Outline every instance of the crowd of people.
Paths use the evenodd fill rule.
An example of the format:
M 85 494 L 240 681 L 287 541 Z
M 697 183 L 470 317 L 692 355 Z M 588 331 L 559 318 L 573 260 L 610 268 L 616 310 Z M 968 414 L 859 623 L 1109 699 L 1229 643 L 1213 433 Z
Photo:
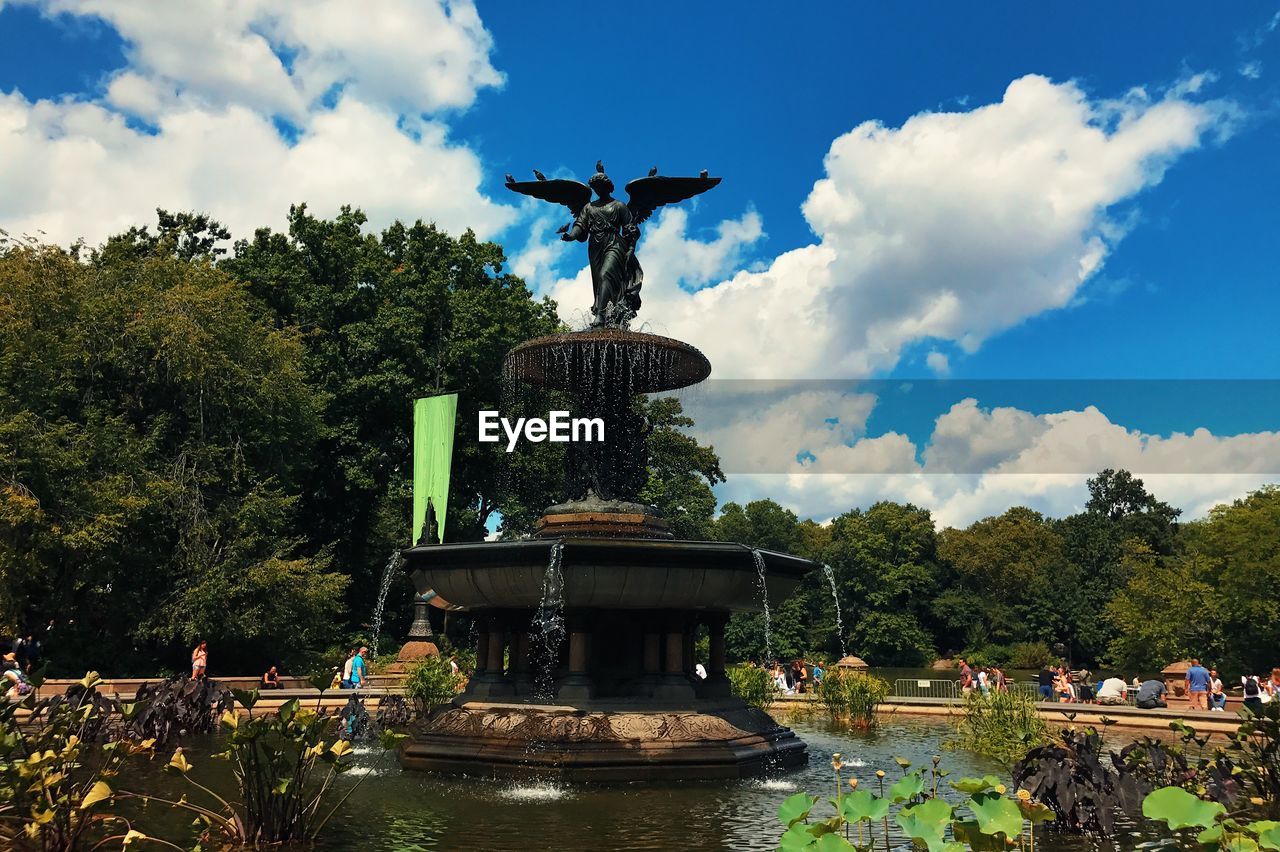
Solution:
M 820 685 L 825 674 L 827 666 L 822 660 L 809 661 L 797 658 L 789 666 L 778 660 L 768 669 L 778 692 L 789 695 L 796 694 L 803 694 L 809 691 L 816 691 Z

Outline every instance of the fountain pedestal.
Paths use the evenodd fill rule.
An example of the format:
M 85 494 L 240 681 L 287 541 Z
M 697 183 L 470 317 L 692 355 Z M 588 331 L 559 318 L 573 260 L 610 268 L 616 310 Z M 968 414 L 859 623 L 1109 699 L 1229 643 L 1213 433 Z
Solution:
M 645 466 L 648 429 L 638 395 L 683 387 L 706 378 L 711 366 L 695 347 L 666 338 L 611 328 L 530 340 L 510 352 L 503 369 L 507 380 L 570 393 L 575 415 L 601 416 L 607 441 L 568 445 L 564 502 L 549 508 L 529 540 L 420 545 L 402 553 L 420 593 L 430 589 L 477 618 L 477 670 L 464 693 L 417 724 L 400 751 L 406 768 L 481 775 L 540 776 L 614 781 L 735 778 L 804 763 L 805 744 L 765 713 L 734 697 L 726 672 L 724 632 L 731 611 L 767 611 L 767 599 L 782 601 L 815 565 L 807 560 L 730 543 L 675 541 L 657 510 L 637 500 L 649 476 Z M 709 660 L 695 660 L 695 646 L 702 630 L 709 636 Z M 698 662 L 706 662 L 706 679 L 694 674 Z

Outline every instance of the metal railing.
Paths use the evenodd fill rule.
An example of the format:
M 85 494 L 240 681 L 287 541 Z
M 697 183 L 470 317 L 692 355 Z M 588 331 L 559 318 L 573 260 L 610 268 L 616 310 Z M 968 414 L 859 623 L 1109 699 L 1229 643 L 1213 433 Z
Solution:
M 922 697 L 956 699 L 961 695 L 958 681 L 952 680 L 928 679 L 896 679 L 891 695 L 898 697 L 905 697 L 918 698 Z

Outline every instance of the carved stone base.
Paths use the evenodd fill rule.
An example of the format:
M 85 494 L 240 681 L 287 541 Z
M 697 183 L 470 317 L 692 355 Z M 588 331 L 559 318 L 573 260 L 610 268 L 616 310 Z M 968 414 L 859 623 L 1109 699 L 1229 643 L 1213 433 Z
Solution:
M 572 781 L 631 781 L 741 778 L 802 765 L 807 761 L 806 745 L 788 728 L 781 726 L 765 713 L 748 707 L 739 700 L 701 703 L 696 709 L 578 709 L 556 706 L 472 702 L 440 708 L 415 728 L 399 754 L 403 767 L 411 769 L 495 777 L 552 777 Z

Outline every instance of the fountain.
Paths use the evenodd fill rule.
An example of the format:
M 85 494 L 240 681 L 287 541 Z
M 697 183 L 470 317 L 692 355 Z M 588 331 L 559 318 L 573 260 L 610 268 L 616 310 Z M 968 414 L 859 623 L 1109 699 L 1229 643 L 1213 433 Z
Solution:
M 711 364 L 693 345 L 626 329 L 639 303 L 639 267 L 634 258 L 635 226 L 657 206 L 690 197 L 715 185 L 719 178 L 642 178 L 627 185 L 631 200 L 626 206 L 608 196 L 613 188 L 599 163 L 591 184 L 601 198 L 589 203 L 590 190 L 574 181 L 507 182 L 510 189 L 568 205 L 576 220 L 565 239 L 590 239 L 597 322 L 589 330 L 529 340 L 508 353 L 503 376 L 510 385 L 569 395 L 573 415 L 603 418 L 605 441 L 568 443 L 563 501 L 546 509 L 530 540 L 418 545 L 402 552 L 418 592 L 430 589 L 473 614 L 477 628 L 477 668 L 464 693 L 417 724 L 400 754 L 404 767 L 461 774 L 629 781 L 637 780 L 735 778 L 803 764 L 806 747 L 791 730 L 733 696 L 726 670 L 724 630 L 731 612 L 766 610 L 768 599 L 783 600 L 816 564 L 797 557 L 726 542 L 676 541 L 659 511 L 637 497 L 647 478 L 647 424 L 637 402 L 639 395 L 687 387 L 708 377 Z M 695 675 L 694 643 L 703 628 L 710 638 L 705 680 Z M 606 213 L 626 220 L 600 225 Z

